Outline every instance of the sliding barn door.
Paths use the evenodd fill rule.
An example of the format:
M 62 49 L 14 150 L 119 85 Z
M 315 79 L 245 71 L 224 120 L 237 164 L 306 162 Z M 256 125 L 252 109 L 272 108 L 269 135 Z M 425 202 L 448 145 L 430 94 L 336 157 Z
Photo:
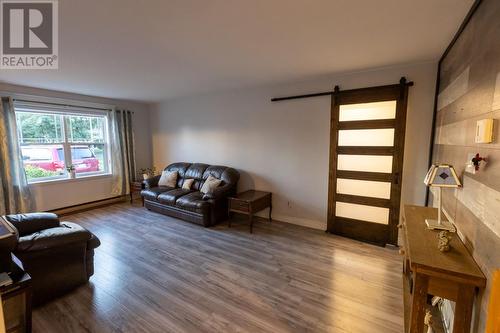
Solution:
M 332 96 L 328 216 L 328 231 L 337 234 L 363 241 L 382 245 L 397 243 L 397 227 L 399 216 L 406 116 L 408 85 L 403 78 L 400 84 L 385 86 L 342 91 L 337 88 Z

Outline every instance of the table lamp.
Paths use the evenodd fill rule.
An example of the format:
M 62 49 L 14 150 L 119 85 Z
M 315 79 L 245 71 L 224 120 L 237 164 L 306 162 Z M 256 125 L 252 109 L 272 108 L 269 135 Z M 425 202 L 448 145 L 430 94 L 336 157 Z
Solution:
M 430 168 L 425 178 L 424 183 L 430 187 L 438 187 L 438 219 L 436 220 L 426 219 L 426 224 L 429 229 L 445 230 L 453 232 L 456 230 L 453 224 L 448 221 L 442 221 L 441 215 L 442 215 L 442 187 L 457 188 L 461 186 L 460 181 L 453 166 L 445 164 L 433 164 Z

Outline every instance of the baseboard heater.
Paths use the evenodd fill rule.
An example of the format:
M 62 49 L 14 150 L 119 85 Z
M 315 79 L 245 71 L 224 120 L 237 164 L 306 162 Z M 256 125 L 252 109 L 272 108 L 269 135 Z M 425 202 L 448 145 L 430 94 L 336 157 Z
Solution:
M 128 195 L 122 195 L 114 197 L 85 203 L 69 206 L 48 211 L 62 216 L 75 213 L 97 208 L 128 200 Z

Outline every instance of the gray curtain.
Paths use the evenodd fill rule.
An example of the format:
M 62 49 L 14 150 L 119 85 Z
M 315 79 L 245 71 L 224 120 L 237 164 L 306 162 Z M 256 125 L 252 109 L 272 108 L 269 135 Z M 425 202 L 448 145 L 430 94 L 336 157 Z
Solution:
M 121 110 L 115 109 L 111 111 L 111 154 L 112 160 L 114 181 L 113 194 L 118 195 L 124 195 L 129 193 L 129 183 L 135 180 L 136 176 L 135 150 L 134 143 L 134 135 L 132 127 L 132 118 L 133 112 L 126 110 Z
M 12 98 L 2 97 L 0 107 L 0 214 L 7 214 L 22 213 L 32 211 L 33 205 L 31 194 L 28 186 L 19 144 L 18 139 L 15 113 Z

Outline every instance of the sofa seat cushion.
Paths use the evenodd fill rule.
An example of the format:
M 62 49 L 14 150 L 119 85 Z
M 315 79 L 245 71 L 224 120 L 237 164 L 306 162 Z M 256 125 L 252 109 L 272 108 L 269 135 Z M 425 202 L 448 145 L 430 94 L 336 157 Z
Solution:
M 163 193 L 166 192 L 167 192 L 173 189 L 174 188 L 170 187 L 158 186 L 160 187 L 155 187 L 148 189 L 143 190 L 141 191 L 141 195 L 147 200 L 151 200 L 156 201 L 158 196 Z
M 180 188 L 177 188 L 161 194 L 157 197 L 157 200 L 161 203 L 169 205 L 174 206 L 177 199 L 192 192 L 192 190 Z
M 210 203 L 202 199 L 203 193 L 198 191 L 182 196 L 176 200 L 176 207 L 183 209 L 200 214 L 204 215 L 209 213 L 210 207 Z

